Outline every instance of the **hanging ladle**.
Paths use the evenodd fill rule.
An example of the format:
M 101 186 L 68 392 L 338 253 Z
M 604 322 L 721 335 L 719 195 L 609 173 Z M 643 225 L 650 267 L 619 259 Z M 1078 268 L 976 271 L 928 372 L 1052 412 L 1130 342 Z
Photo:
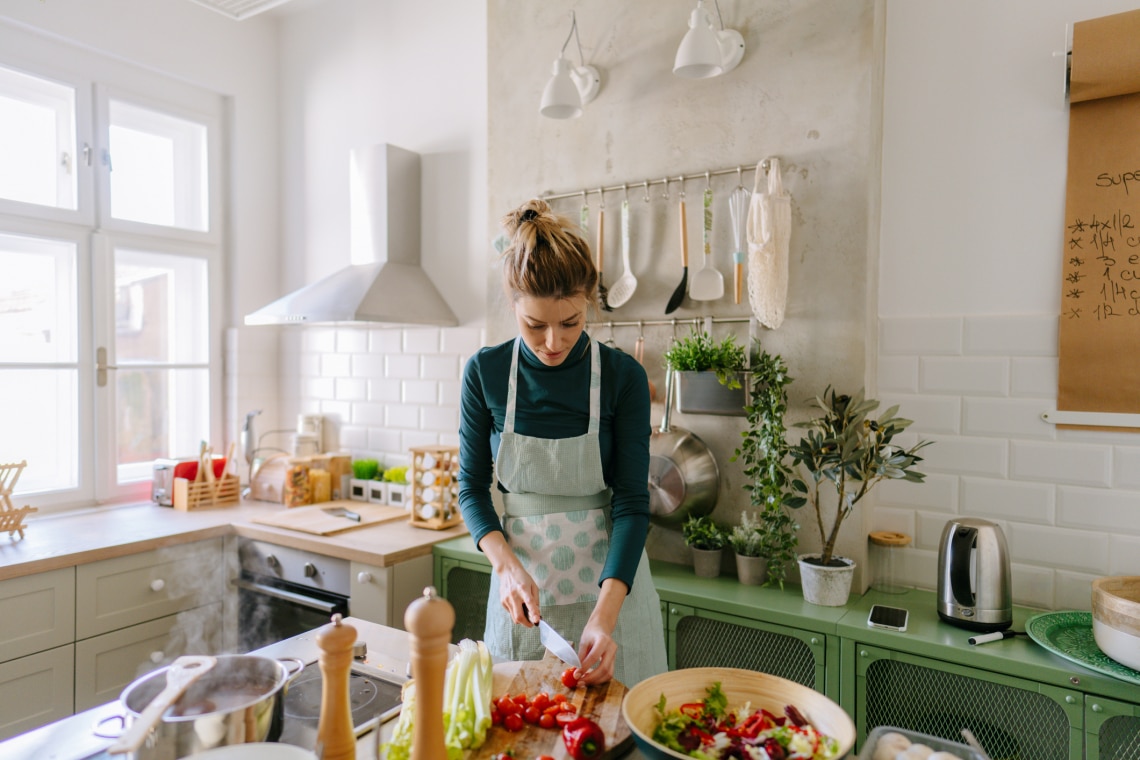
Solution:
M 628 195 L 628 187 L 623 185 L 626 194 L 621 207 L 621 240 L 623 268 L 623 273 L 608 291 L 608 304 L 612 307 L 620 307 L 629 301 L 637 286 L 637 279 L 632 273 L 630 261 L 630 236 L 629 232 L 630 214 Z

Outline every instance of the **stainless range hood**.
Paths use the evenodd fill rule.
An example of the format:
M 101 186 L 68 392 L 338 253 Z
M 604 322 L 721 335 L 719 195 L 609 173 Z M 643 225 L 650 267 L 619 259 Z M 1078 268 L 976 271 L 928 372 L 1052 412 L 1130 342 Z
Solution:
M 386 143 L 352 153 L 352 261 L 358 262 L 283 297 L 244 317 L 245 325 L 364 323 L 385 327 L 416 325 L 457 326 L 458 320 L 420 265 L 421 183 L 420 155 Z

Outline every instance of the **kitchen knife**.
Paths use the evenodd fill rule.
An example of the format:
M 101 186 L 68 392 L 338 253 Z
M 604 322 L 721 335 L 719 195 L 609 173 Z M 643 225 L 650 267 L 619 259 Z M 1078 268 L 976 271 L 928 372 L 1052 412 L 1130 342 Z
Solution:
M 342 507 L 337 507 L 335 508 L 325 508 L 321 511 L 333 516 L 343 517 L 356 522 L 361 522 L 361 515 L 356 512 L 348 510 Z
M 581 662 L 574 649 L 563 637 L 544 620 L 539 620 L 540 641 L 545 647 L 562 661 L 578 669 L 582 667 Z

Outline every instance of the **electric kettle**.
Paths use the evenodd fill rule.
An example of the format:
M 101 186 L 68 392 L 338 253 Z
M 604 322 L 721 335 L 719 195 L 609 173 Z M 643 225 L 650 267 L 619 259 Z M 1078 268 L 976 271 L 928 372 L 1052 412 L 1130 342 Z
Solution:
M 948 623 L 974 631 L 1001 631 L 1012 625 L 1012 601 L 1009 553 L 1004 535 L 997 524 L 977 518 L 961 518 L 948 521 L 939 540 L 937 599 L 939 617 Z

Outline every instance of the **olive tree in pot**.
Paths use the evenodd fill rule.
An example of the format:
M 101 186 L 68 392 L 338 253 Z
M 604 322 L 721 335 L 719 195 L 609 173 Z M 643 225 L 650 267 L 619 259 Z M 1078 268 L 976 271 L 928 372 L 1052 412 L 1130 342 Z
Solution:
M 757 343 L 751 362 L 751 399 L 745 410 L 749 426 L 742 432 L 743 441 L 731 458 L 744 460 L 745 487 L 756 515 L 762 555 L 767 559 L 767 574 L 765 585 L 777 584 L 782 588 L 789 568 L 796 560 L 797 534 L 798 526 L 790 514 L 787 502 L 791 495 L 792 470 L 789 465 L 789 445 L 784 421 L 787 409 L 787 387 L 792 381 L 782 357 L 760 350 Z
M 741 517 L 741 523 L 733 528 L 729 535 L 729 542 L 735 553 L 737 571 L 740 582 L 749 585 L 761 585 L 765 583 L 768 573 L 768 561 L 764 554 L 764 538 L 759 520 L 754 513 L 743 511 Z
M 723 549 L 728 541 L 725 531 L 716 524 L 710 516 L 690 515 L 682 525 L 682 534 L 685 542 L 692 552 L 694 569 L 695 574 L 700 577 L 716 577 L 720 575 Z
M 800 555 L 799 563 L 805 601 L 826 606 L 843 606 L 849 596 L 855 563 L 852 559 L 834 556 L 834 548 L 842 525 L 858 503 L 882 480 L 895 479 L 921 483 L 926 476 L 913 468 L 923 459 L 916 453 L 931 442 L 922 440 L 907 449 L 893 443 L 893 438 L 910 425 L 913 421 L 897 417 L 898 406 L 893 406 L 875 419 L 869 415 L 881 405 L 878 400 L 866 399 L 862 390 L 854 396 L 836 393 L 829 385 L 822 399 L 817 397 L 814 403 L 822 412 L 818 417 L 795 425 L 809 430 L 791 450 L 793 461 L 807 477 L 802 480 L 797 478 L 791 483 L 794 493 L 786 502 L 792 508 L 811 505 L 822 548 L 818 555 Z M 825 510 L 835 509 L 830 525 L 825 524 Z

